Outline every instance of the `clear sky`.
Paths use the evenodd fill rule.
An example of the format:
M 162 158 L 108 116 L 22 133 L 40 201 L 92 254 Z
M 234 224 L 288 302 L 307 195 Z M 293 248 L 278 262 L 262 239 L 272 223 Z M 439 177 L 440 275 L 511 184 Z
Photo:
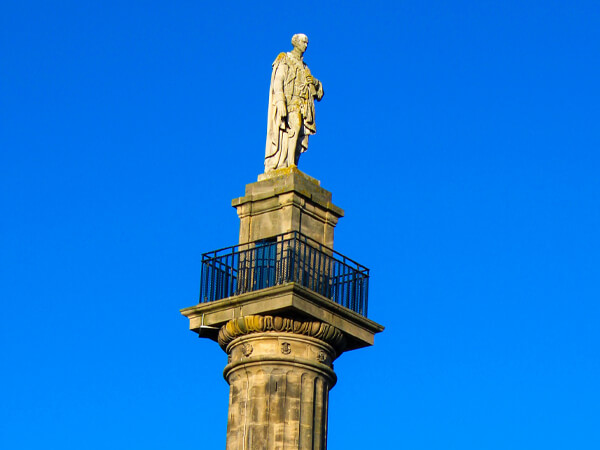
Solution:
M 339 381 L 330 394 L 329 449 L 492 450 L 600 449 L 599 273 L 600 269 L 600 101 L 600 4 L 596 1 L 381 1 L 357 2 L 43 1 L 5 0 L 0 8 L 0 256 L 0 447 L 4 449 L 224 449 L 229 388 L 221 375 L 227 356 L 212 342 L 196 338 L 178 309 L 197 303 L 201 253 L 237 243 L 238 219 L 230 204 L 263 169 L 268 89 L 272 61 L 279 52 L 289 50 L 292 33 L 305 32 L 311 39 L 305 59 L 326 91 L 317 108 L 318 129 L 299 168 L 320 181 L 346 213 L 336 230 L 336 249 L 371 268 L 370 318 L 387 326 L 374 347 L 345 354 L 335 363 Z

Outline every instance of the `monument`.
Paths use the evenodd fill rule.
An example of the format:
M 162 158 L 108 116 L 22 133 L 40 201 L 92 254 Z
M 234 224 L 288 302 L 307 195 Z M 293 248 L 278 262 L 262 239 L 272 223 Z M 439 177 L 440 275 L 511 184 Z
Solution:
M 308 136 L 316 132 L 314 101 L 323 98 L 323 86 L 311 74 L 302 57 L 308 43 L 306 35 L 296 34 L 292 39 L 293 51 L 279 55 L 273 64 L 269 98 L 265 169 L 256 182 L 246 185 L 245 195 L 232 201 L 240 220 L 238 245 L 202 254 L 200 303 L 180 312 L 190 320 L 190 328 L 201 337 L 217 341 L 228 357 L 223 374 L 230 387 L 226 449 L 233 450 L 326 449 L 329 390 L 335 385 L 337 378 L 332 364 L 343 352 L 373 345 L 375 334 L 384 330 L 382 326 L 367 318 L 369 269 L 334 250 L 334 227 L 344 214 L 342 209 L 332 203 L 332 194 L 320 186 L 320 182 L 297 169 L 299 155 L 307 149 Z

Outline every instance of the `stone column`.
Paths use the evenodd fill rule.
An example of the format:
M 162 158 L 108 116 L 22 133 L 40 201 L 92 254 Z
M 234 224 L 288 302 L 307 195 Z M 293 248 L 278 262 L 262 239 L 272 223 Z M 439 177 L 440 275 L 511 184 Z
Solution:
M 333 360 L 344 350 L 345 338 L 341 331 L 326 323 L 315 321 L 300 321 L 278 316 L 251 315 L 228 321 L 220 330 L 218 340 L 220 345 L 227 353 L 229 362 L 224 371 L 224 377 L 230 385 L 229 413 L 227 433 L 227 450 L 282 450 L 287 449 L 310 450 L 326 450 L 328 393 L 337 380 L 333 368 Z

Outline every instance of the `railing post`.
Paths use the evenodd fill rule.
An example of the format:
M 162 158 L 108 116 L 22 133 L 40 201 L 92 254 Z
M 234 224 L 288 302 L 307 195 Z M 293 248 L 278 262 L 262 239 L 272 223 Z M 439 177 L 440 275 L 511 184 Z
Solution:
M 202 303 L 206 301 L 204 297 L 204 289 L 206 285 L 205 280 L 204 282 L 205 270 L 205 266 L 204 257 L 202 260 L 201 267 L 200 286 L 199 299 L 199 303 Z

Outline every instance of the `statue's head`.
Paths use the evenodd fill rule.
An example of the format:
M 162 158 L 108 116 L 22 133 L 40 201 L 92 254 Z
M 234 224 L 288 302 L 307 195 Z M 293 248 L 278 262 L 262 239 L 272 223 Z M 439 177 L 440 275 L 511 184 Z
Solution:
M 294 47 L 295 48 L 299 49 L 301 52 L 305 52 L 308 44 L 308 37 L 304 34 L 295 34 L 292 38 L 291 42 Z

